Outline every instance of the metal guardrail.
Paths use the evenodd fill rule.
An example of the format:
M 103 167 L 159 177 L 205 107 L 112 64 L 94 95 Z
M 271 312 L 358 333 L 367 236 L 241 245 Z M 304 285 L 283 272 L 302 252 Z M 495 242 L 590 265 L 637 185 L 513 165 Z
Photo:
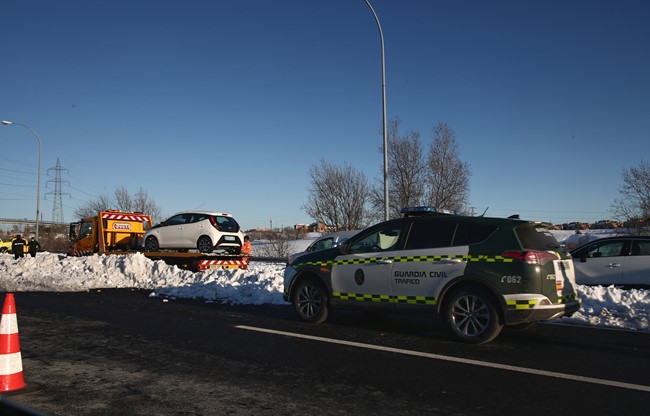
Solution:
M 249 256 L 249 261 L 265 262 L 278 263 L 287 263 L 288 258 L 284 257 L 275 257 L 255 256 Z
M 0 218 L 0 224 L 9 224 L 32 225 L 36 226 L 36 221 L 27 219 L 20 219 Z M 69 226 L 69 223 L 63 223 L 48 221 L 39 221 L 39 226 Z

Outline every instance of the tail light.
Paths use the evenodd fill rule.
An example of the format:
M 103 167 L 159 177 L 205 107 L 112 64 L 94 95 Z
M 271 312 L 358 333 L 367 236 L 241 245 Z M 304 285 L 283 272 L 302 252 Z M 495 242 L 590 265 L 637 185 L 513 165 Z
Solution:
M 218 230 L 219 230 L 219 228 L 218 224 L 213 216 L 210 216 L 210 222 L 213 227 Z
M 558 259 L 558 255 L 552 252 L 540 251 L 527 251 L 507 251 L 501 254 L 503 257 L 512 258 L 522 261 L 527 264 L 535 265 L 539 265 Z

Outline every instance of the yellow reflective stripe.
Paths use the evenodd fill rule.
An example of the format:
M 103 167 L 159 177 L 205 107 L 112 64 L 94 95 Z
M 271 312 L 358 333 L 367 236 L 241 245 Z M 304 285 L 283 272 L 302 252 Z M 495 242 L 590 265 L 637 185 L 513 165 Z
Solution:
M 507 300 L 506 302 L 509 308 L 520 309 L 531 309 L 535 307 L 538 303 L 540 301 L 537 299 L 533 299 L 529 300 Z
M 431 305 L 435 305 L 437 302 L 435 297 L 419 296 L 392 295 L 372 294 L 344 293 L 346 292 L 333 292 L 332 296 L 341 300 L 368 301 L 374 302 L 389 303 L 423 304 Z
M 570 301 L 572 301 L 578 299 L 578 295 L 574 293 L 574 294 L 563 296 L 559 299 L 559 303 L 564 303 Z

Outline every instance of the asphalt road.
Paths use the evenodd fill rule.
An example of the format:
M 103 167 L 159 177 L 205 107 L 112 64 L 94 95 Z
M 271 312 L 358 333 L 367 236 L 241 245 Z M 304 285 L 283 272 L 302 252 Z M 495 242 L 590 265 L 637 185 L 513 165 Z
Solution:
M 353 415 L 489 415 L 524 414 L 647 415 L 650 396 L 650 334 L 545 324 L 524 331 L 506 330 L 497 340 L 482 346 L 459 344 L 435 320 L 338 311 L 326 325 L 301 324 L 289 306 L 236 306 L 207 303 L 197 300 L 169 300 L 149 297 L 147 291 L 105 290 L 82 293 L 16 293 L 16 306 L 26 388 L 2 395 L 10 400 L 49 415 Z

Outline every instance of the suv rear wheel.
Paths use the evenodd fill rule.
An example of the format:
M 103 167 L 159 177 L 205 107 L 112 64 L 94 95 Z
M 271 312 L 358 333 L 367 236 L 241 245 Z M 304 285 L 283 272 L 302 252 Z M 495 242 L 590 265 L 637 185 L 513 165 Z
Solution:
M 461 288 L 450 294 L 445 304 L 445 318 L 449 327 L 454 335 L 461 340 L 468 343 L 479 344 L 488 342 L 496 338 L 503 328 L 503 324 L 500 322 L 499 315 L 496 303 L 493 298 L 485 289 L 470 286 Z
M 305 278 L 298 282 L 293 294 L 292 303 L 297 313 L 302 320 L 312 323 L 321 323 L 326 321 L 329 315 L 328 294 L 323 284 L 318 280 L 314 278 Z

